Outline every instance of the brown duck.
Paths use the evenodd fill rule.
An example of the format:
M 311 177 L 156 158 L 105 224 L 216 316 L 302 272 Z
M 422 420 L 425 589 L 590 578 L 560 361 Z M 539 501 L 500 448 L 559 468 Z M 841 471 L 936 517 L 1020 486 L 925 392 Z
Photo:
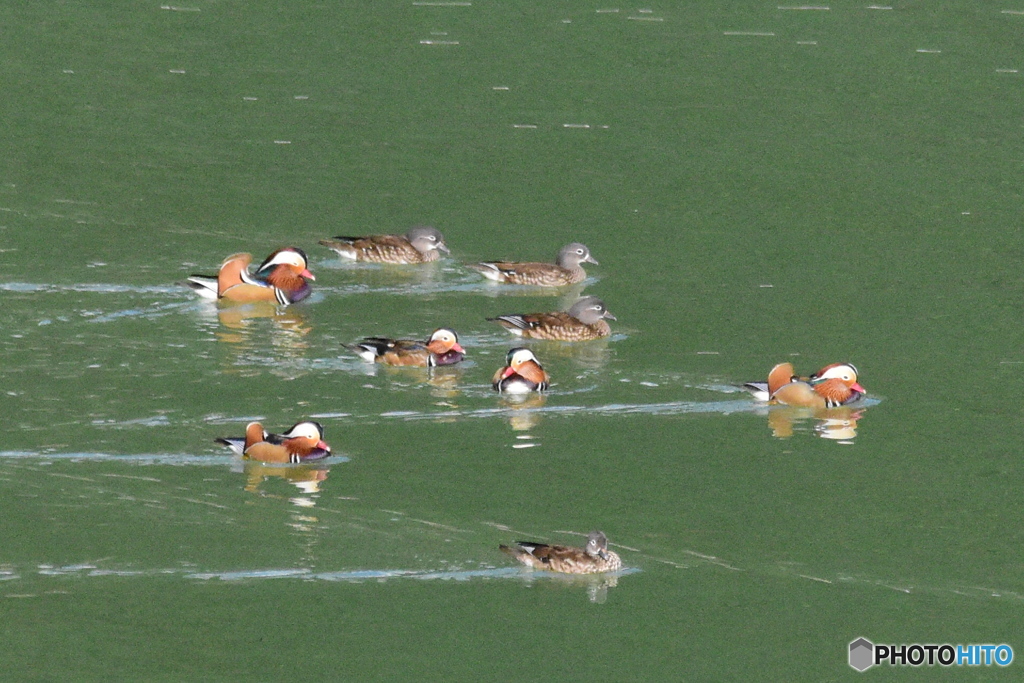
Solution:
M 588 248 L 580 243 L 571 243 L 562 248 L 559 252 L 554 263 L 493 261 L 470 264 L 468 267 L 478 271 L 487 278 L 498 282 L 525 285 L 555 287 L 579 283 L 586 278 L 586 273 L 580 264 L 585 262 L 598 265 L 598 261 L 592 258 Z
M 499 549 L 525 565 L 537 569 L 572 574 L 589 574 L 618 571 L 622 566 L 621 559 L 617 553 L 608 549 L 608 543 L 605 534 L 600 531 L 594 531 L 589 534 L 586 546 L 582 548 L 554 545 L 523 541 L 519 541 L 513 546 L 500 545 Z
M 411 229 L 404 235 L 374 235 L 359 237 L 337 236 L 329 240 L 319 240 L 320 244 L 334 251 L 344 258 L 357 261 L 390 264 L 416 264 L 437 261 L 440 257 L 440 252 L 450 253 L 440 232 L 433 227 L 425 226 L 418 226 Z
M 584 341 L 608 337 L 612 331 L 605 319 L 616 320 L 616 317 L 609 312 L 600 298 L 588 296 L 580 299 L 564 312 L 501 315 L 487 320 L 496 322 L 512 333 L 523 338 L 564 341 Z

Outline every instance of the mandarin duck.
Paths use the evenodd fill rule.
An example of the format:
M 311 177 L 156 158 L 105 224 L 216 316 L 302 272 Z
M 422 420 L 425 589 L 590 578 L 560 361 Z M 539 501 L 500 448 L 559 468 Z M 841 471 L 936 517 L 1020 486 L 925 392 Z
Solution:
M 265 431 L 259 422 L 248 423 L 245 438 L 231 437 L 216 438 L 216 442 L 227 446 L 244 458 L 269 463 L 289 463 L 294 464 L 318 461 L 331 455 L 331 448 L 323 439 L 323 426 L 310 420 L 294 424 L 285 434 L 271 434 Z
M 524 347 L 517 347 L 509 350 L 506 359 L 506 365 L 498 370 L 492 378 L 492 387 L 500 393 L 517 394 L 523 394 L 536 391 L 544 391 L 549 387 L 550 381 L 549 375 L 543 368 L 532 351 Z
M 512 333 L 523 338 L 564 341 L 584 341 L 608 337 L 612 331 L 605 319 L 616 320 L 616 317 L 606 310 L 603 300 L 593 296 L 586 296 L 578 300 L 565 312 L 501 315 L 487 320 L 496 322 Z
M 412 227 L 405 235 L 374 235 L 358 237 L 337 236 L 329 240 L 319 240 L 320 244 L 334 251 L 344 258 L 357 261 L 402 265 L 423 263 L 435 261 L 441 257 L 439 252 L 450 253 L 440 232 L 433 227 L 425 226 Z
M 395 366 L 430 367 L 452 365 L 462 361 L 465 356 L 465 350 L 458 342 L 458 336 L 454 331 L 444 328 L 439 328 L 432 333 L 427 341 L 370 337 L 347 347 L 365 360 Z
M 622 561 L 618 554 L 608 549 L 608 540 L 602 531 L 594 531 L 589 534 L 586 546 L 582 548 L 537 543 L 519 540 L 514 546 L 499 545 L 499 549 L 525 565 L 535 569 L 572 574 L 589 574 L 618 571 L 622 566 Z
M 523 285 L 554 287 L 575 284 L 583 281 L 586 277 L 586 273 L 580 264 L 585 262 L 599 265 L 597 261 L 591 256 L 588 248 L 580 243 L 571 243 L 562 248 L 559 252 L 554 263 L 524 262 L 510 262 L 498 261 L 469 264 L 468 267 L 481 273 L 488 279 L 500 282 Z
M 297 302 L 309 296 L 311 288 L 308 282 L 316 279 L 307 267 L 307 258 L 303 250 L 295 247 L 287 247 L 278 250 L 269 255 L 254 273 L 248 272 L 252 257 L 249 253 L 239 253 L 227 257 L 221 266 L 217 276 L 192 275 L 184 282 L 203 298 L 214 300 L 224 300 L 241 303 L 267 301 L 285 305 Z
M 858 371 L 851 363 L 839 363 L 828 365 L 807 378 L 802 378 L 795 374 L 792 364 L 787 362 L 776 365 L 770 372 L 767 383 L 753 382 L 743 386 L 757 398 L 775 404 L 812 408 L 833 408 L 853 403 L 865 395 L 866 391 L 858 382 Z

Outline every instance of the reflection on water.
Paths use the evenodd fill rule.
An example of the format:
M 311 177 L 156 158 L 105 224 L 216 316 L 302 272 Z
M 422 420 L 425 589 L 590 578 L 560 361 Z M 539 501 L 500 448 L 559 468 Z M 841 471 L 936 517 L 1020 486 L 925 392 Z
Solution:
M 305 465 L 276 465 L 251 461 L 243 461 L 243 469 L 246 479 L 245 490 L 249 492 L 264 495 L 270 495 L 266 489 L 266 482 L 280 479 L 292 484 L 304 494 L 310 495 L 319 493 L 321 485 L 327 478 L 330 468 L 322 465 L 315 466 Z M 290 499 L 297 505 L 304 507 L 313 507 L 315 503 L 315 496 L 310 498 Z
M 814 409 L 785 406 L 772 406 L 768 412 L 768 424 L 775 438 L 790 438 L 803 422 L 813 421 L 812 429 L 819 437 L 840 441 L 849 441 L 857 436 L 857 424 L 864 412 L 864 407 L 852 408 L 848 406 L 826 409 Z
M 219 325 L 215 334 L 217 339 L 233 351 L 231 366 L 258 366 L 289 377 L 294 375 L 294 362 L 302 359 L 308 350 L 309 342 L 306 337 L 313 330 L 299 308 L 278 306 L 270 302 L 257 302 L 249 304 L 224 306 L 213 303 L 204 304 L 199 308 L 200 314 L 211 319 L 215 316 Z M 273 355 L 267 359 L 267 352 Z M 291 361 L 286 367 L 285 361 Z
M 618 585 L 619 577 L 639 570 L 625 570 L 601 574 L 577 575 L 534 570 L 524 567 L 519 570 L 529 586 L 539 585 L 571 589 L 581 588 L 585 589 L 590 602 L 601 604 L 607 602 L 608 590 Z
M 547 401 L 547 395 L 539 393 L 502 395 L 500 402 L 501 406 L 506 409 L 505 415 L 512 429 L 516 431 L 527 431 L 537 426 L 542 421 L 542 414 L 541 410 Z M 517 444 L 520 448 L 524 446 Z
M 607 338 L 598 340 L 579 342 L 547 341 L 532 341 L 528 342 L 542 362 L 553 359 L 557 361 L 565 359 L 572 360 L 587 371 L 595 371 L 603 369 L 608 363 L 611 357 L 611 349 Z M 519 339 L 510 335 L 511 339 Z

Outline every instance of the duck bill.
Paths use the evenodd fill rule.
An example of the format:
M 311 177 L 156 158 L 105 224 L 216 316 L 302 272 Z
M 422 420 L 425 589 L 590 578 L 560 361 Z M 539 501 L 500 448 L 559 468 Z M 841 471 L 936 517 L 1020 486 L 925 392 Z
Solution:
M 588 255 L 587 258 L 583 259 L 583 261 L 596 265 L 599 265 L 599 262 L 591 256 Z
M 867 393 L 865 389 L 858 383 L 855 382 L 850 388 L 853 390 L 862 394 L 866 394 Z
M 501 376 L 502 380 L 516 374 L 516 372 L 511 366 L 505 368 Z
M 303 269 L 299 274 L 303 278 L 313 281 L 317 278 L 307 269 Z
M 603 316 L 604 318 L 609 319 L 617 322 L 617 318 L 610 312 L 606 310 Z
M 465 353 L 464 349 L 460 344 L 456 343 L 452 345 L 452 350 L 456 351 L 460 353 Z
M 446 254 L 450 254 L 450 250 L 444 242 L 441 242 L 437 244 L 437 250 L 441 251 Z
M 321 440 L 316 443 L 316 448 L 325 451 L 329 452 L 332 451 L 330 447 L 325 441 Z

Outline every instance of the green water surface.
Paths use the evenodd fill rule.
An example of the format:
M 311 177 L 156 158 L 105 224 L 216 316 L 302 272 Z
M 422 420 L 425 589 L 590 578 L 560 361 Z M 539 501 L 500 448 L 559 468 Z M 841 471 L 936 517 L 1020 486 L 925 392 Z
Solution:
M 603 3 L 491 2 L 286 3 L 191 0 L 182 5 L 90 1 L 2 6 L 3 134 L 0 138 L 0 384 L 4 443 L 0 447 L 0 680 L 832 680 L 860 676 L 847 665 L 847 644 L 861 635 L 877 643 L 1007 643 L 1024 657 L 1024 565 L 1021 561 L 1021 295 L 1019 214 L 1024 136 L 1024 6 L 983 3 L 835 4 L 815 9 L 766 3 L 670 3 L 637 7 Z M 565 308 L 581 291 L 601 297 L 617 318 L 608 341 L 530 345 L 555 379 L 550 395 L 516 405 L 493 394 L 489 381 L 515 340 L 484 317 Z M 191 272 L 213 273 L 226 254 L 249 250 L 257 260 L 284 244 L 305 248 L 317 278 L 312 298 L 288 309 L 212 307 L 178 284 Z M 805 375 L 831 362 L 855 362 L 870 399 L 841 426 L 764 410 L 736 387 L 788 359 Z M 258 419 L 277 432 L 310 417 L 323 423 L 336 456 L 317 468 L 273 468 L 241 461 L 213 442 Z M 591 529 L 603 529 L 629 570 L 585 581 L 518 570 L 496 547 L 521 538 L 575 544 Z M 453 255 L 422 269 L 347 265 L 316 241 L 337 234 L 398 232 L 425 222 L 443 231 Z M 562 244 L 580 240 L 600 262 L 580 289 L 549 291 L 491 285 L 461 264 L 487 258 L 551 259 Z M 468 361 L 436 372 L 372 368 L 343 349 L 362 335 L 423 337 L 442 324 L 459 331 Z M 1015 675 L 1011 666 L 897 672 L 984 680 Z

